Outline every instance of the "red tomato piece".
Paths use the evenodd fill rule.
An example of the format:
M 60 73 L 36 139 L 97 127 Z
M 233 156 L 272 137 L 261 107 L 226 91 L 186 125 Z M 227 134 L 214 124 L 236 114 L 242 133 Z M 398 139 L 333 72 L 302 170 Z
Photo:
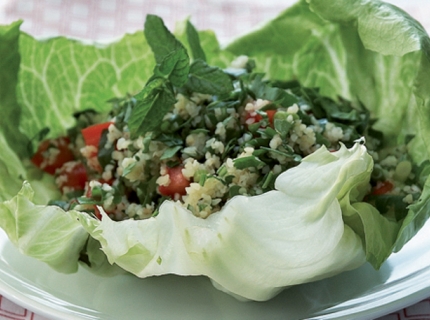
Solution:
M 44 171 L 48 173 L 53 175 L 57 169 L 61 168 L 66 162 L 73 161 L 75 157 L 72 151 L 69 147 L 70 141 L 68 137 L 61 137 L 54 139 L 48 139 L 41 142 L 35 154 L 31 157 L 31 162 Z
M 87 171 L 83 163 L 79 161 L 72 161 L 64 164 L 57 172 L 57 176 L 56 181 L 58 186 L 63 193 L 66 187 L 72 191 L 80 191 L 85 189 L 86 184 L 88 180 Z
M 266 113 L 268 117 L 269 121 L 271 127 L 273 127 L 274 123 L 274 116 L 277 110 L 267 110 Z
M 95 204 L 94 206 L 94 213 L 96 217 L 98 220 L 102 220 L 102 215 L 99 209 Z
M 99 144 L 103 131 L 108 129 L 108 127 L 114 122 L 106 122 L 104 123 L 96 124 L 88 127 L 81 130 L 85 143 L 88 146 L 93 146 L 97 148 L 98 148 Z
M 255 112 L 249 113 L 251 112 L 247 112 L 245 118 L 245 123 L 249 125 L 255 123 L 260 122 L 262 119 L 263 121 L 263 116 Z M 274 116 L 277 110 L 268 110 L 264 111 L 266 112 L 269 122 L 270 126 L 273 127 L 274 121 Z
M 245 121 L 247 125 L 251 124 L 256 123 L 262 120 L 262 116 L 254 111 L 253 113 L 247 112 L 245 117 Z
M 387 193 L 391 191 L 394 187 L 394 185 L 389 181 L 385 181 L 381 182 L 378 182 L 376 186 L 373 188 L 372 193 L 374 195 L 382 195 Z
M 190 186 L 190 182 L 182 173 L 182 166 L 179 166 L 171 168 L 167 168 L 167 172 L 169 176 L 170 181 L 169 185 L 165 186 L 159 186 L 158 190 L 161 195 L 167 196 L 174 197 L 175 194 L 184 195 L 186 194 L 186 188 Z

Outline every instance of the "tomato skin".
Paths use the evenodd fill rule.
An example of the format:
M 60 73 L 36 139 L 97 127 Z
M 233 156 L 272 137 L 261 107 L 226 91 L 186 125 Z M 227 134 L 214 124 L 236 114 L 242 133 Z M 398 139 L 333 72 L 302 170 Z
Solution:
M 273 127 L 274 123 L 274 116 L 277 111 L 278 110 L 267 110 L 266 113 L 268 117 L 269 121 L 271 127 Z
M 375 195 L 382 195 L 387 193 L 391 191 L 394 187 L 393 183 L 387 180 L 388 181 L 378 182 L 377 184 L 372 190 L 372 194 Z
M 58 138 L 45 140 L 40 143 L 36 152 L 31 158 L 31 162 L 42 170 L 52 175 L 54 175 L 57 169 L 61 168 L 64 164 L 75 159 L 75 157 L 72 151 L 69 147 L 70 141 L 68 137 L 60 137 Z
M 248 124 L 251 124 L 256 123 L 262 120 L 262 116 L 260 114 L 253 112 L 254 113 L 246 112 L 245 118 L 245 122 Z M 248 121 L 252 119 L 253 121 Z M 250 123 L 251 122 L 253 123 Z
M 190 181 L 183 176 L 182 171 L 183 166 L 177 166 L 172 168 L 167 168 L 167 174 L 169 175 L 170 181 L 169 185 L 165 186 L 159 186 L 158 190 L 161 195 L 166 196 L 174 197 L 175 194 L 184 195 L 186 194 L 186 188 L 190 186 Z
M 88 146 L 93 146 L 97 148 L 98 148 L 101 137 L 103 131 L 108 129 L 108 127 L 114 122 L 105 122 L 103 123 L 95 124 L 81 130 L 85 143 Z
M 88 178 L 87 171 L 85 165 L 80 161 L 71 161 L 63 165 L 57 172 L 57 185 L 64 194 L 64 188 L 72 189 L 75 191 L 84 191 Z
M 95 204 L 94 207 L 94 214 L 98 220 L 102 220 L 102 215 L 99 209 Z

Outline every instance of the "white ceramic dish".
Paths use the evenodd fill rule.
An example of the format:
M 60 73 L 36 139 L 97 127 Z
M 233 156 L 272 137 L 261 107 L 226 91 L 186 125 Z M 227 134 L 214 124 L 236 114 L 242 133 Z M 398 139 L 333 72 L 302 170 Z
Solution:
M 379 271 L 374 271 L 370 265 L 366 265 L 356 270 L 328 279 L 287 289 L 272 300 L 263 303 L 253 302 L 241 302 L 213 288 L 208 279 L 201 277 L 180 277 L 171 275 L 146 279 L 139 279 L 129 275 L 124 275 L 107 278 L 94 275 L 82 267 L 76 274 L 66 275 L 57 273 L 44 264 L 36 260 L 22 255 L 9 241 L 4 232 L 0 229 L 0 293 L 19 304 L 49 318 L 66 320 L 71 319 L 124 319 L 125 314 L 127 319 L 200 319 L 204 318 L 231 319 L 371 319 L 400 309 L 430 296 L 430 223 L 427 223 L 417 236 L 405 246 L 400 253 L 392 255 Z

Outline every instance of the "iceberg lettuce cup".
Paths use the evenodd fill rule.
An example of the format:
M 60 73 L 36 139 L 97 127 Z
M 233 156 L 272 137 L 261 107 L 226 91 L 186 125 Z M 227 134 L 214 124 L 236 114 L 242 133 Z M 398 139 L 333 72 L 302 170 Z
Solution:
M 196 216 L 175 201 L 167 200 L 162 203 L 156 215 L 144 220 L 113 221 L 101 208 L 101 220 L 78 210 L 65 210 L 46 203 L 60 196 L 52 175 L 43 174 L 30 163 L 29 142 L 48 126 L 52 136 L 59 136 L 74 124 L 73 113 L 89 109 L 102 113 L 108 113 L 111 106 L 104 101 L 139 91 L 152 79 L 155 64 L 166 66 L 171 56 L 160 61 L 153 60 L 148 32 L 136 32 L 108 45 L 88 44 L 61 37 L 41 41 L 19 31 L 20 21 L 0 28 L 1 81 L 0 96 L 0 139 L 3 147 L 0 156 L 0 225 L 14 244 L 25 254 L 45 262 L 60 272 L 75 272 L 81 264 L 100 274 L 112 275 L 126 271 L 141 277 L 169 274 L 189 276 L 204 275 L 210 278 L 214 286 L 240 299 L 267 301 L 286 287 L 325 278 L 356 267 L 368 262 L 378 269 L 392 252 L 396 252 L 419 231 L 430 215 L 428 171 L 430 157 L 428 139 L 430 131 L 430 39 L 420 24 L 398 8 L 379 1 L 308 0 L 299 2 L 259 29 L 232 42 L 222 49 L 211 31 L 200 32 L 199 37 L 209 64 L 225 68 L 234 57 L 245 55 L 256 60 L 257 71 L 264 72 L 268 79 L 297 80 L 306 87 L 317 87 L 322 94 L 335 99 L 339 96 L 366 106 L 375 122 L 374 128 L 383 133 L 383 148 L 389 148 L 404 144 L 413 162 L 415 178 L 422 187 L 421 195 L 399 218 L 380 212 L 384 204 L 374 206 L 364 201 L 367 185 L 375 169 L 373 160 L 362 143 L 358 142 L 348 148 L 344 146 L 334 152 L 322 147 L 306 157 L 296 166 L 280 174 L 274 183 L 274 190 L 250 197 L 238 195 L 229 200 L 221 210 L 204 219 Z M 178 26 L 176 35 L 190 51 L 195 51 L 184 23 Z M 174 65 L 169 67 L 169 77 L 184 59 L 181 52 Z

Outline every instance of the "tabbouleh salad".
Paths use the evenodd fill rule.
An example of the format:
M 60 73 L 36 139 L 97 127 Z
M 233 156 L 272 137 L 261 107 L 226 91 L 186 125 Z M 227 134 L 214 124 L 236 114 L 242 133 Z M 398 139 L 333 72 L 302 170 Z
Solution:
M 366 201 L 372 202 L 382 212 L 399 220 L 405 217 L 407 206 L 418 199 L 422 189 L 417 182 L 417 170 L 408 157 L 405 145 L 377 152 L 383 139 L 381 133 L 373 129 L 369 112 L 361 105 L 355 105 L 341 97 L 337 101 L 320 95 L 317 88 L 306 88 L 296 81 L 268 81 L 263 74 L 253 72 L 254 61 L 245 56 L 240 56 L 225 70 L 207 66 L 202 49 L 196 46 L 193 50 L 194 61 L 184 79 L 174 68 L 168 66 L 169 59 L 158 60 L 154 74 L 140 94 L 110 100 L 112 111 L 108 114 L 100 114 L 90 109 L 75 114 L 76 126 L 70 129 L 66 136 L 43 140 L 31 160 L 40 169 L 56 176 L 56 183 L 63 195 L 62 199 L 56 199 L 51 202 L 67 210 L 74 209 L 87 212 L 98 219 L 102 218 L 98 205 L 114 220 L 144 219 L 157 215 L 159 207 L 164 200 L 171 199 L 180 203 L 197 217 L 205 218 L 221 209 L 226 202 L 236 195 L 258 195 L 274 189 L 274 182 L 279 174 L 299 164 L 302 158 L 322 147 L 335 152 L 343 144 L 350 148 L 355 142 L 365 143 L 375 163 Z M 151 45 L 156 57 L 160 50 L 156 45 Z M 173 64 L 176 68 L 181 61 L 180 54 Z M 160 23 L 157 17 L 149 17 L 155 23 Z M 195 31 L 189 23 L 190 35 Z M 47 129 L 37 136 L 43 137 Z

